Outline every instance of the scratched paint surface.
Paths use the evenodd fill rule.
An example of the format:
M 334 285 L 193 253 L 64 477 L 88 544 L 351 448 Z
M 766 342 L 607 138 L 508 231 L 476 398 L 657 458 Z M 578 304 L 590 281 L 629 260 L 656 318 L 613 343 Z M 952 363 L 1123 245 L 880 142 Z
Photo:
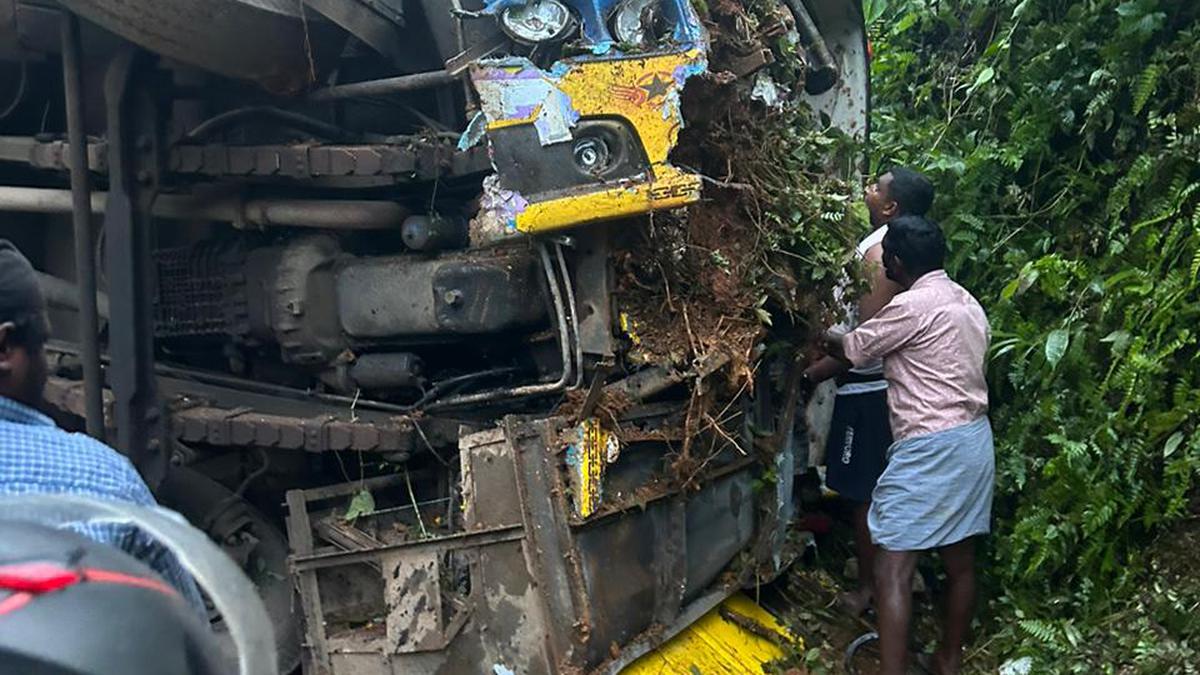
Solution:
M 577 428 L 577 438 L 567 447 L 566 460 L 577 514 L 584 518 L 590 517 L 600 508 L 603 498 L 603 479 L 607 465 L 616 461 L 619 456 L 620 447 L 618 439 L 603 428 L 597 420 L 589 419 L 581 423 Z
M 532 123 L 537 130 L 539 140 L 543 146 L 572 140 L 571 130 L 579 120 L 580 114 L 572 105 L 571 99 L 558 86 L 554 78 L 535 67 L 527 59 L 515 58 L 491 62 L 486 70 L 474 79 L 476 89 L 479 94 L 484 116 L 489 120 L 488 129 L 496 129 L 517 124 Z
M 522 57 L 480 61 L 472 67 L 472 79 L 480 96 L 486 131 L 518 125 L 533 125 L 543 146 L 572 140 L 571 130 L 582 117 L 621 117 L 630 123 L 650 165 L 650 175 L 573 192 L 568 195 L 517 195 L 528 203 L 488 217 L 502 221 L 508 230 L 535 233 L 691 204 L 700 198 L 700 178 L 670 165 L 668 158 L 684 123 L 678 98 L 686 81 L 708 69 L 704 50 L 694 48 L 672 53 L 603 59 L 585 58 L 560 62 L 546 72 Z M 463 144 L 475 140 L 464 136 Z M 508 206 L 520 202 L 507 200 Z

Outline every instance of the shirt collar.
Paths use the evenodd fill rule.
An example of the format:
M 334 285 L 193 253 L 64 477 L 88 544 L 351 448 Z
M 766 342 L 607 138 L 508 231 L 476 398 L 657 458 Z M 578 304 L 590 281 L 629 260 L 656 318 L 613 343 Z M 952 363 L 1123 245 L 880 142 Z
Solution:
M 57 426 L 50 418 L 32 408 L 11 399 L 0 396 L 0 421 L 33 426 Z
M 949 279 L 948 275 L 944 269 L 940 269 L 926 273 L 916 280 L 910 288 L 912 290 L 937 283 L 941 281 Z

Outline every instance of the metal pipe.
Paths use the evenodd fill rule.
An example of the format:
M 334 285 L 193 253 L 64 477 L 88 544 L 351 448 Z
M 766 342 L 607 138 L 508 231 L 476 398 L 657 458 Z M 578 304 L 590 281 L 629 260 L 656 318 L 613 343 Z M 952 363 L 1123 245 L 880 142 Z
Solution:
M 20 78 L 13 97 L 10 103 L 2 110 L 0 110 L 0 121 L 11 115 L 20 105 L 24 99 L 26 93 L 28 81 L 28 64 L 26 58 L 20 60 Z
M 203 122 L 184 135 L 183 141 L 192 142 L 201 140 L 216 132 L 220 131 L 247 118 L 264 117 L 273 119 L 285 126 L 315 134 L 328 140 L 353 141 L 362 140 L 361 136 L 332 124 L 297 113 L 270 106 L 249 106 L 223 112 Z
M 826 92 L 835 85 L 840 76 L 837 61 L 830 51 L 813 18 L 802 0 L 786 0 L 791 9 L 803 38 L 815 58 L 815 67 L 806 74 L 805 89 L 809 95 L 817 95 Z
M 41 272 L 36 272 L 37 280 L 44 297 L 49 306 L 74 310 L 82 312 L 81 303 L 81 291 L 80 286 L 55 276 Z M 99 319 L 108 320 L 109 316 L 108 296 L 96 290 L 94 304 Z M 98 348 L 96 360 L 100 360 Z M 84 358 L 81 348 L 81 360 Z M 99 327 L 99 320 L 97 326 L 97 336 Z
M 72 194 L 69 190 L 0 186 L 0 211 L 54 214 L 70 213 L 73 208 Z M 107 197 L 102 193 L 92 193 L 90 200 L 92 213 L 103 213 Z
M 569 270 L 563 252 L 563 244 L 555 242 L 555 249 L 557 260 L 564 284 L 566 292 L 570 317 L 575 355 L 576 380 L 573 388 L 581 387 L 584 374 L 582 342 L 580 338 L 578 312 L 574 289 L 570 281 Z
M 245 202 L 233 197 L 212 199 L 197 195 L 159 195 L 154 203 L 153 215 L 169 219 L 204 219 L 256 226 L 288 226 L 333 229 L 398 229 L 410 212 L 400 203 L 385 201 L 289 199 L 269 198 L 255 199 Z M 0 186 L 0 211 L 57 214 L 71 213 L 74 209 L 72 193 L 68 190 Z M 90 204 L 92 213 L 105 213 L 108 194 L 91 193 Z
M 308 100 L 316 102 L 340 100 L 344 99 L 375 96 L 382 96 L 436 87 L 452 83 L 456 80 L 455 76 L 444 70 L 412 74 L 382 79 L 336 85 L 313 91 L 307 96 Z
M 555 268 L 546 244 L 540 243 L 538 247 L 553 300 L 558 326 L 559 346 L 562 359 L 562 370 L 559 379 L 553 382 L 509 388 L 503 388 L 436 401 L 427 406 L 425 410 L 433 410 L 470 404 L 476 404 L 506 398 L 515 398 L 552 393 L 564 390 L 569 386 L 573 373 L 573 364 L 570 334 L 563 298 L 556 279 Z M 569 286 L 569 278 L 563 281 Z
M 386 229 L 399 229 L 411 212 L 402 205 L 391 201 L 272 199 L 256 199 L 246 202 L 243 215 L 247 223 L 260 226 L 281 225 L 303 227 L 365 230 Z
M 68 132 L 75 261 L 79 315 L 78 325 L 85 397 L 85 419 L 87 434 L 103 442 L 105 434 L 102 373 L 99 354 L 99 314 L 97 297 L 96 262 L 93 255 L 94 235 L 90 206 L 91 190 L 84 119 L 80 29 L 78 16 L 66 11 L 60 21 L 65 104 Z

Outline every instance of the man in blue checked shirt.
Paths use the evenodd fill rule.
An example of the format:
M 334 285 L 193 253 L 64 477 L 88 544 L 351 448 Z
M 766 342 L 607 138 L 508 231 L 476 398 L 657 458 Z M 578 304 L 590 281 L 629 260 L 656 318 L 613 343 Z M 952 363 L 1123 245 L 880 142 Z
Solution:
M 128 459 L 107 446 L 84 435 L 68 433 L 58 428 L 51 419 L 37 410 L 43 406 L 43 391 L 49 370 L 43 347 L 50 333 L 45 303 L 32 265 L 10 242 L 0 239 L 0 495 L 30 494 L 74 494 L 155 507 L 155 499 Z M 183 597 L 201 611 L 204 606 L 194 581 L 166 549 L 129 524 L 89 522 L 85 523 L 54 523 L 123 550 L 148 565 L 179 591 Z

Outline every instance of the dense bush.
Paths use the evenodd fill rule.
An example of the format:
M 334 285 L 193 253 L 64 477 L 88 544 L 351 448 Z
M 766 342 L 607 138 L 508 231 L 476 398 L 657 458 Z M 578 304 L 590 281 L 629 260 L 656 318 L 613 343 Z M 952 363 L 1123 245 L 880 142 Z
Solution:
M 1169 538 L 1197 512 L 1194 489 L 1200 464 L 1200 374 L 1197 370 L 1200 306 L 1200 2 L 1163 0 L 865 0 L 873 38 L 873 155 L 876 168 L 899 162 L 928 170 L 940 187 L 936 213 L 952 241 L 952 273 L 981 299 L 990 314 L 995 338 L 989 368 L 998 448 L 997 526 L 987 563 L 991 598 L 981 650 L 995 657 L 1033 656 L 1036 672 L 1192 672 L 1200 660 L 1196 585 L 1149 564 Z

